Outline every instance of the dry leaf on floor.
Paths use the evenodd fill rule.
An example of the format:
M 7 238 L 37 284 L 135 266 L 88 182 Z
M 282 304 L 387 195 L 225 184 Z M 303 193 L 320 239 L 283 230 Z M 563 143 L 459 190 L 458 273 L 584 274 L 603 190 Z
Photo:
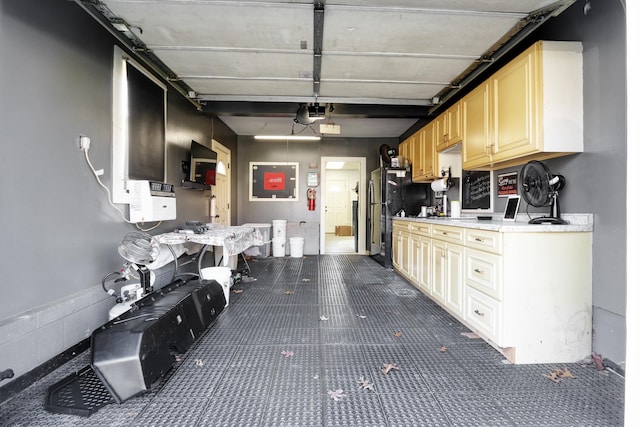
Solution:
M 544 374 L 545 377 L 552 381 L 559 383 L 563 379 L 576 379 L 576 378 L 567 367 L 563 370 L 561 369 L 557 369 L 553 370 L 550 374 Z
M 195 362 L 196 366 L 201 367 L 205 366 L 204 365 L 204 363 L 203 359 L 196 359 Z
M 305 278 L 303 278 L 302 281 L 305 282 L 310 282 L 311 279 Z
M 235 289 L 231 291 L 236 294 L 241 293 L 244 291 L 241 289 Z
M 358 383 L 360 388 L 366 390 L 375 391 L 374 388 L 374 384 L 364 377 L 361 377 L 358 379 Z
M 400 338 L 402 336 L 402 332 L 395 332 L 394 335 L 396 338 Z
M 594 352 L 593 354 L 592 352 L 592 359 L 595 365 L 596 365 L 596 369 L 599 371 L 601 371 L 605 369 L 602 359 L 600 355 Z
M 320 320 L 323 321 L 327 321 L 328 319 L 328 317 L 324 316 L 320 316 Z
M 396 366 L 398 365 L 385 363 L 381 369 L 382 373 L 385 375 L 386 375 L 393 370 L 399 370 L 399 367 Z
M 547 375 L 548 374 L 543 374 L 545 377 L 554 382 L 559 383 L 560 381 L 560 380 L 556 372 L 552 372 L 551 374 Z
M 364 319 L 368 316 L 362 315 L 357 315 L 357 317 Z
M 329 397 L 335 401 L 338 401 L 345 397 L 346 397 L 346 395 L 342 389 L 338 389 L 334 391 L 328 391 L 328 393 Z
M 293 351 L 289 351 L 285 350 L 284 352 L 283 350 L 281 354 L 284 355 L 285 358 L 291 357 L 295 354 L 294 353 Z
M 288 290 L 283 292 L 285 293 L 283 294 L 287 295 L 291 295 L 294 294 L 294 291 Z
M 448 349 L 446 346 L 442 345 L 439 349 L 439 350 L 441 353 L 445 353 Z

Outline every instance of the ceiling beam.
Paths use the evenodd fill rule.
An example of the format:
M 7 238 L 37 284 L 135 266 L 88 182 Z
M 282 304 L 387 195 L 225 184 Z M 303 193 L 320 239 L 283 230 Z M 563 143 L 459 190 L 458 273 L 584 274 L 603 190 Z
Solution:
M 219 116 L 251 116 L 274 117 L 294 117 L 299 107 L 299 103 L 283 102 L 223 102 L 210 101 L 202 103 L 202 112 Z M 355 104 L 333 104 L 334 109 L 330 112 L 327 107 L 327 114 L 334 118 L 426 118 L 428 106 L 402 105 Z

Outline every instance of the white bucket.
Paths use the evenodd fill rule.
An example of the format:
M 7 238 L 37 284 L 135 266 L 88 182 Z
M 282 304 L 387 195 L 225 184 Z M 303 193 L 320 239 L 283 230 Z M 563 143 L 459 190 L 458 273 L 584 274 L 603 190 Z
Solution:
M 231 268 L 227 267 L 208 267 L 201 269 L 201 278 L 205 280 L 215 280 L 222 286 L 226 301 L 225 308 L 229 304 L 231 281 Z
M 272 221 L 273 227 L 273 238 L 274 240 L 279 238 L 287 240 L 286 239 L 286 234 L 287 220 L 274 220 Z
M 289 239 L 290 247 L 290 253 L 291 257 L 296 258 L 301 258 L 303 255 L 304 242 L 304 238 L 302 237 L 292 237 Z
M 272 241 L 272 245 L 273 257 L 284 257 L 285 253 L 286 239 L 282 238 L 274 238 Z

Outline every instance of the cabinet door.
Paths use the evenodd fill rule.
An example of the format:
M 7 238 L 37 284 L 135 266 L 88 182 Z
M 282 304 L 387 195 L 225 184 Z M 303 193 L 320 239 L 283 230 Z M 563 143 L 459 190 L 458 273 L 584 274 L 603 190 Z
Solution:
M 401 252 L 399 256 L 400 260 L 400 271 L 407 277 L 409 273 L 410 255 L 410 241 L 408 233 L 401 233 L 399 237 L 399 251 Z
M 401 260 L 403 256 L 402 249 L 402 236 L 403 232 L 394 227 L 392 237 L 392 264 L 397 270 L 401 270 L 401 266 L 402 262 Z
M 414 284 L 419 284 L 419 278 L 421 275 L 421 262 L 422 258 L 421 253 L 420 239 L 418 236 L 410 235 L 408 244 L 410 253 L 408 265 L 408 274 L 410 281 Z
M 430 179 L 434 177 L 438 167 L 437 162 L 437 155 L 434 144 L 434 126 L 432 121 L 421 130 L 422 136 L 421 142 L 422 144 L 422 163 L 425 180 Z
M 446 111 L 437 117 L 432 122 L 434 125 L 434 142 L 435 140 L 436 151 L 440 151 L 447 148 L 448 135 L 447 126 L 447 116 Z
M 422 290 L 428 294 L 431 294 L 431 274 L 432 270 L 431 261 L 431 238 L 421 237 L 419 241 L 420 249 L 420 257 L 419 261 L 421 266 L 418 279 L 418 285 Z
M 437 300 L 445 304 L 446 278 L 446 243 L 441 241 L 431 239 L 431 260 L 430 264 L 431 270 L 431 295 Z
M 463 120 L 462 119 L 462 106 L 461 102 L 457 102 L 447 110 L 448 145 L 451 146 L 461 142 L 463 138 L 462 129 Z
M 446 251 L 446 284 L 445 288 L 446 292 L 446 307 L 463 317 L 464 314 L 463 306 L 464 302 L 464 271 L 463 267 L 464 257 L 464 247 L 457 245 L 447 244 Z
M 462 156 L 463 154 L 463 169 L 471 169 L 478 166 L 482 166 L 491 162 L 491 157 L 489 153 L 490 124 L 489 117 L 490 110 L 489 99 L 490 92 L 488 81 L 479 86 L 462 99 L 463 135 Z
M 536 51 L 531 49 L 497 72 L 491 77 L 492 99 L 492 115 L 491 119 L 493 131 L 492 142 L 492 152 L 494 161 L 509 159 L 538 151 L 535 127 L 536 119 L 535 115 L 537 99 L 535 87 L 536 83 L 535 73 Z
M 411 177 L 415 181 L 419 181 L 424 175 L 424 166 L 423 164 L 424 160 L 422 152 L 423 143 L 419 140 L 423 137 L 419 130 L 410 138 L 411 158 Z
M 410 161 L 411 161 L 409 153 L 409 148 L 408 150 L 409 143 L 406 139 L 405 141 L 401 142 L 398 147 L 398 155 Z

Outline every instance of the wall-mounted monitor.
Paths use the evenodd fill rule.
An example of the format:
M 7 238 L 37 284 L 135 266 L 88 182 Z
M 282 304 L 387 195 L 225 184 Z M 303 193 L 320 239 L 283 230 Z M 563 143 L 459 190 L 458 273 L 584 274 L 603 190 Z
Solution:
M 129 203 L 130 195 L 127 190 L 127 180 L 144 180 L 164 183 L 166 179 L 166 120 L 167 86 L 120 48 L 116 46 L 114 50 L 113 79 L 113 121 L 112 167 L 113 171 L 112 193 L 113 203 Z
M 195 141 L 192 141 L 190 153 L 189 174 L 189 181 L 207 185 L 215 185 L 216 181 L 217 153 Z

